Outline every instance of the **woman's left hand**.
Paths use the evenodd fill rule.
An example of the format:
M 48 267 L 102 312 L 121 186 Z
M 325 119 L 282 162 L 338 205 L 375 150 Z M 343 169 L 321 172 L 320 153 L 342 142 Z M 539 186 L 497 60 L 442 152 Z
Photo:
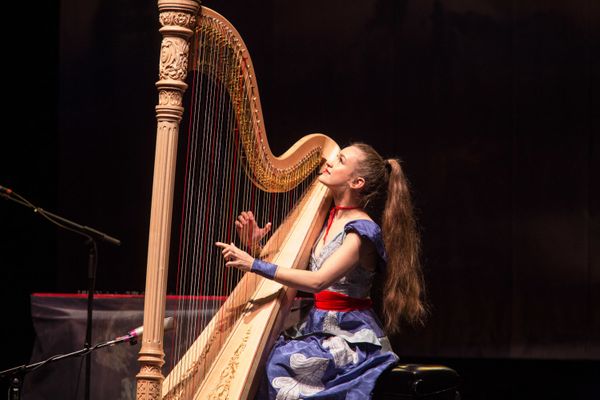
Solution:
M 251 270 L 254 259 L 251 255 L 235 246 L 233 243 L 229 244 L 224 243 L 220 242 L 215 242 L 216 246 L 222 248 L 222 254 L 226 262 L 226 267 L 234 267 L 246 272 Z

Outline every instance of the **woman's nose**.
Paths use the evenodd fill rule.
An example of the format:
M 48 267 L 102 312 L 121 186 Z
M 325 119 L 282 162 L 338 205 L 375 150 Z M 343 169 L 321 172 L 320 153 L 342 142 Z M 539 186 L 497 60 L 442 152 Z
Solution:
M 326 163 L 327 167 L 331 168 L 332 166 L 333 168 L 333 163 L 331 161 L 327 161 Z

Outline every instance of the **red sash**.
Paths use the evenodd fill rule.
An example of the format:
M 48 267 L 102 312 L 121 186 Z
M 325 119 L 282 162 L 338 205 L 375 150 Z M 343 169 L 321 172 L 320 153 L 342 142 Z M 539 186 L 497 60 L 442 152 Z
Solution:
M 372 307 L 372 302 L 370 298 L 354 298 L 340 293 L 329 291 L 323 291 L 314 294 L 315 302 L 315 306 L 317 309 L 331 311 L 341 311 L 346 312 L 350 311 L 367 309 Z

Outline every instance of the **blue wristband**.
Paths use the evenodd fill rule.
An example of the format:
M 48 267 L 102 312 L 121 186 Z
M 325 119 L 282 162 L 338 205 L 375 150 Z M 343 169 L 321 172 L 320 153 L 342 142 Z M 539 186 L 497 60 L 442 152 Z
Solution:
M 278 267 L 274 264 L 255 258 L 250 271 L 264 277 L 272 280 L 275 278 L 275 274 Z

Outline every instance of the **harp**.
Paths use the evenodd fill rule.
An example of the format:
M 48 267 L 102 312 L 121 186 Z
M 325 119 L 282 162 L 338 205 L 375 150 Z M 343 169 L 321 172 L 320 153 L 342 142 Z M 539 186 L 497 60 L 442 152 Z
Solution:
M 323 134 L 311 134 L 299 140 L 280 156 L 274 156 L 267 141 L 258 90 L 251 59 L 243 41 L 234 27 L 218 13 L 204 7 L 194 0 L 158 0 L 162 38 L 159 67 L 156 146 L 148 250 L 144 314 L 144 333 L 139 358 L 141 366 L 137 378 L 137 399 L 234 399 L 251 397 L 255 390 L 259 373 L 296 291 L 250 273 L 242 274 L 225 268 L 213 240 L 230 241 L 235 240 L 234 219 L 239 211 L 261 207 L 278 228 L 263 243 L 261 257 L 282 267 L 301 268 L 307 264 L 311 247 L 321 228 L 331 201 L 327 189 L 316 180 L 316 172 L 324 161 L 336 155 L 339 149 L 336 143 Z M 188 303 L 198 308 L 204 298 L 225 297 L 224 303 L 210 320 L 198 319 L 176 328 L 180 345 L 167 378 L 162 376 L 165 305 L 168 284 L 172 225 L 178 225 L 180 242 L 177 259 L 177 287 Z M 186 117 L 188 133 L 183 195 L 176 195 L 178 139 L 180 125 Z M 175 200 L 181 196 L 181 223 L 173 217 Z M 189 95 L 190 111 L 184 114 L 184 95 Z M 190 91 L 185 80 L 192 81 Z

